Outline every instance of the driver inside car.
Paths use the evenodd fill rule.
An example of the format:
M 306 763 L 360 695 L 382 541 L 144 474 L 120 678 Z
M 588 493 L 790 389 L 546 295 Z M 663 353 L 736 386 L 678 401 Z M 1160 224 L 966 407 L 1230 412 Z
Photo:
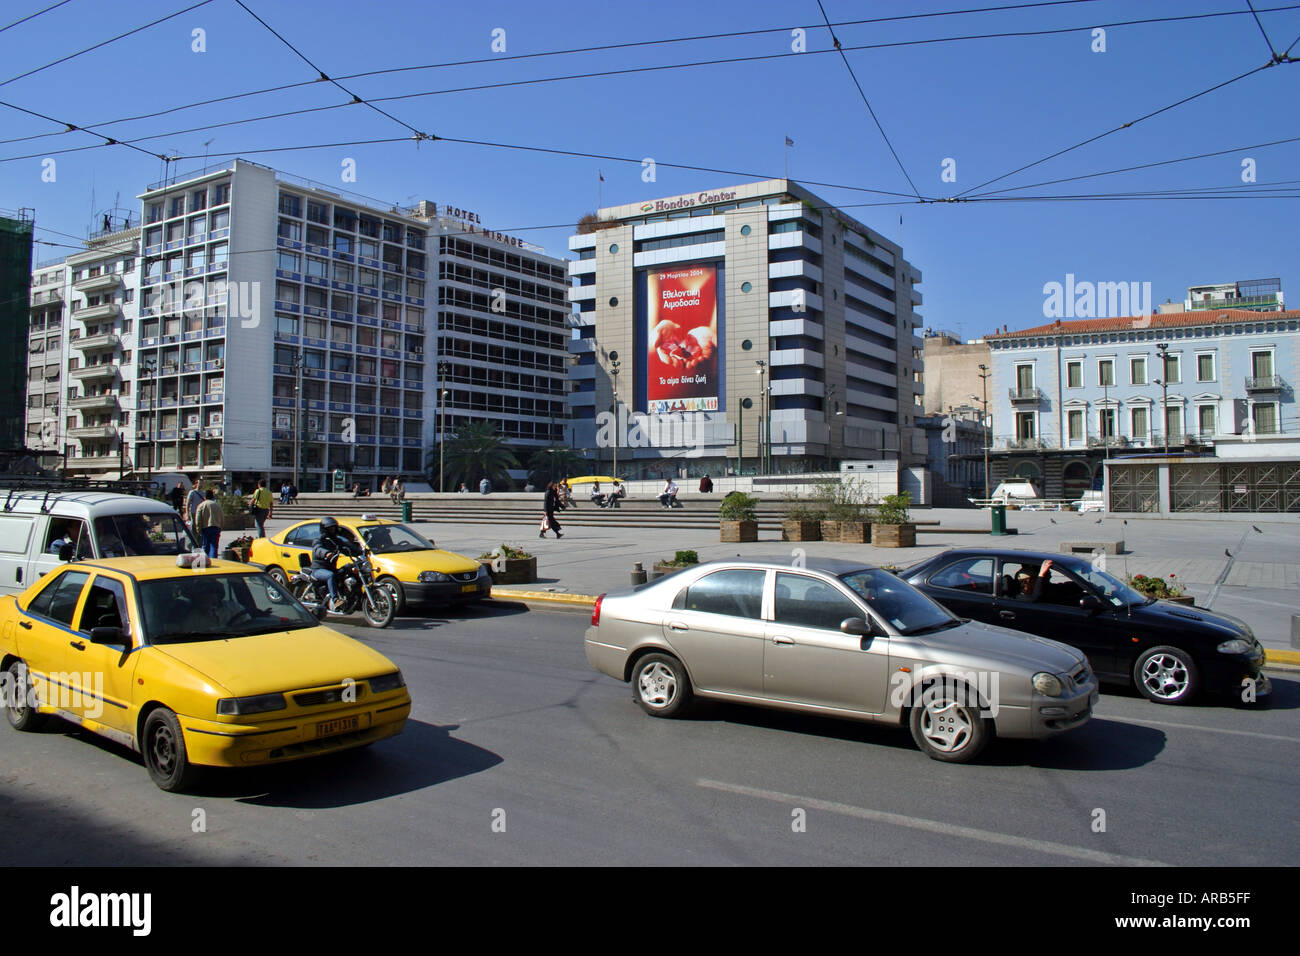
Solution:
M 238 617 L 247 613 L 245 608 L 224 598 L 224 589 L 219 582 L 200 578 L 186 583 L 183 591 L 191 606 L 182 622 L 181 632 L 188 633 L 218 630 L 230 624 Z

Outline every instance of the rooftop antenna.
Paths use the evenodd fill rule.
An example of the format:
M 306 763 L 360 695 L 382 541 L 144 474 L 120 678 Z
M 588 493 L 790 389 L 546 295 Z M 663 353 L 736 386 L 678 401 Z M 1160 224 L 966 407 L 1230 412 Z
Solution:
M 205 151 L 204 158 L 203 169 L 206 170 L 208 165 L 208 149 L 213 142 L 215 138 L 210 139 L 204 143 Z

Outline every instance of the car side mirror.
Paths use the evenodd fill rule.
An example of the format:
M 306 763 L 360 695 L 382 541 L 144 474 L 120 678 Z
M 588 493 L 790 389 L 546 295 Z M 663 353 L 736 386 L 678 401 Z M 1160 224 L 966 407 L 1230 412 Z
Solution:
M 95 644 L 120 645 L 125 643 L 123 632 L 120 626 L 101 626 L 92 628 L 90 635 L 91 642 Z
M 1088 594 L 1082 597 L 1079 602 L 1079 606 L 1085 610 L 1094 611 L 1099 611 L 1103 606 L 1101 601 L 1096 595 Z
M 874 630 L 870 622 L 863 618 L 846 618 L 841 622 L 840 629 L 844 634 L 861 637 L 872 636 Z
M 74 551 L 74 545 L 70 543 L 61 546 L 58 553 L 58 556 L 61 561 L 67 562 L 72 560 Z

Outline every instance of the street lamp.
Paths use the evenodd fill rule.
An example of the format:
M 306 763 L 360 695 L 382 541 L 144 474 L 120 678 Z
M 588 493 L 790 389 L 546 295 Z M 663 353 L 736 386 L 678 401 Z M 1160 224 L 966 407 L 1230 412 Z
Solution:
M 1155 384 L 1162 386 L 1162 427 L 1164 454 L 1168 457 L 1168 424 L 1167 387 L 1168 370 L 1167 363 L 1167 351 L 1169 347 L 1167 343 L 1158 343 L 1156 347 L 1160 355 L 1162 371 L 1161 379 L 1156 380 Z
M 147 475 L 151 480 L 153 462 L 156 452 L 154 441 L 154 427 L 157 416 L 157 383 L 156 376 L 158 364 L 157 355 L 141 360 L 140 365 L 141 375 L 149 377 L 149 417 L 148 440 L 149 452 L 147 468 Z M 137 451 L 137 463 L 139 456 Z
M 303 370 L 305 362 L 301 346 L 294 357 L 295 376 L 295 419 L 293 457 L 293 478 L 291 483 L 294 488 L 301 488 L 300 480 L 301 474 L 300 441 L 305 429 L 305 418 L 303 412 L 303 398 L 302 394 Z
M 745 397 L 740 401 L 739 408 L 739 430 L 737 446 L 738 446 L 738 462 L 736 476 L 739 477 L 743 474 L 743 441 L 744 437 L 743 424 L 744 409 L 752 407 L 752 399 Z
M 439 409 L 438 441 L 439 447 L 439 492 L 444 493 L 445 471 L 445 405 L 450 392 L 443 388 L 440 392 Z M 440 388 L 449 371 L 449 364 L 441 361 L 438 365 L 439 383 Z
M 991 430 L 991 424 L 988 413 L 987 386 L 987 380 L 991 374 L 987 365 L 981 363 L 978 367 L 980 371 L 980 377 L 982 381 L 982 396 L 984 436 L 984 475 L 985 499 L 989 499 L 989 441 Z
M 760 468 L 765 476 L 768 472 L 770 453 L 770 424 L 768 420 L 766 382 L 767 362 L 761 359 L 756 361 L 757 373 L 760 377 L 760 399 L 762 403 L 762 421 L 760 426 L 759 447 Z
M 617 380 L 620 369 L 620 363 L 616 352 L 610 352 L 610 371 L 613 382 L 612 395 L 613 399 L 614 431 L 612 478 L 617 479 L 617 454 L 620 441 L 620 432 Z

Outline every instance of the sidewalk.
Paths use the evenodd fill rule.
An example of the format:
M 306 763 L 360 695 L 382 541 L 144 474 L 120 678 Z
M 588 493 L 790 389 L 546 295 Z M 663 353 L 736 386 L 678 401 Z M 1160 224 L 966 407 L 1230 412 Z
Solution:
M 1300 522 L 1283 517 L 1267 522 L 1249 519 L 1238 522 L 1128 518 L 1106 518 L 1062 512 L 1008 512 L 1008 525 L 1020 532 L 1013 536 L 944 533 L 944 528 L 987 529 L 989 512 L 970 509 L 915 509 L 914 519 L 941 522 L 938 531 L 919 531 L 917 548 L 891 549 L 823 542 L 789 543 L 780 541 L 778 532 L 763 532 L 756 544 L 720 544 L 716 529 L 627 529 L 569 526 L 563 539 L 537 539 L 536 522 L 517 527 L 469 523 L 462 525 L 416 523 L 412 526 L 442 547 L 475 557 L 504 542 L 525 548 L 538 557 L 538 582 L 518 590 L 592 595 L 629 586 L 632 565 L 639 560 L 648 572 L 655 559 L 670 558 L 677 549 L 697 550 L 701 561 L 744 555 L 791 560 L 799 548 L 808 556 L 844 557 L 882 564 L 908 565 L 950 548 L 987 546 L 1058 553 L 1060 542 L 1072 540 L 1124 540 L 1126 554 L 1107 557 L 1107 569 L 1122 579 L 1127 573 L 1167 577 L 1172 574 L 1203 608 L 1213 595 L 1211 608 L 1246 620 L 1267 649 L 1292 651 L 1290 615 L 1300 615 Z M 268 521 L 269 533 L 315 515 L 287 508 L 292 518 Z

